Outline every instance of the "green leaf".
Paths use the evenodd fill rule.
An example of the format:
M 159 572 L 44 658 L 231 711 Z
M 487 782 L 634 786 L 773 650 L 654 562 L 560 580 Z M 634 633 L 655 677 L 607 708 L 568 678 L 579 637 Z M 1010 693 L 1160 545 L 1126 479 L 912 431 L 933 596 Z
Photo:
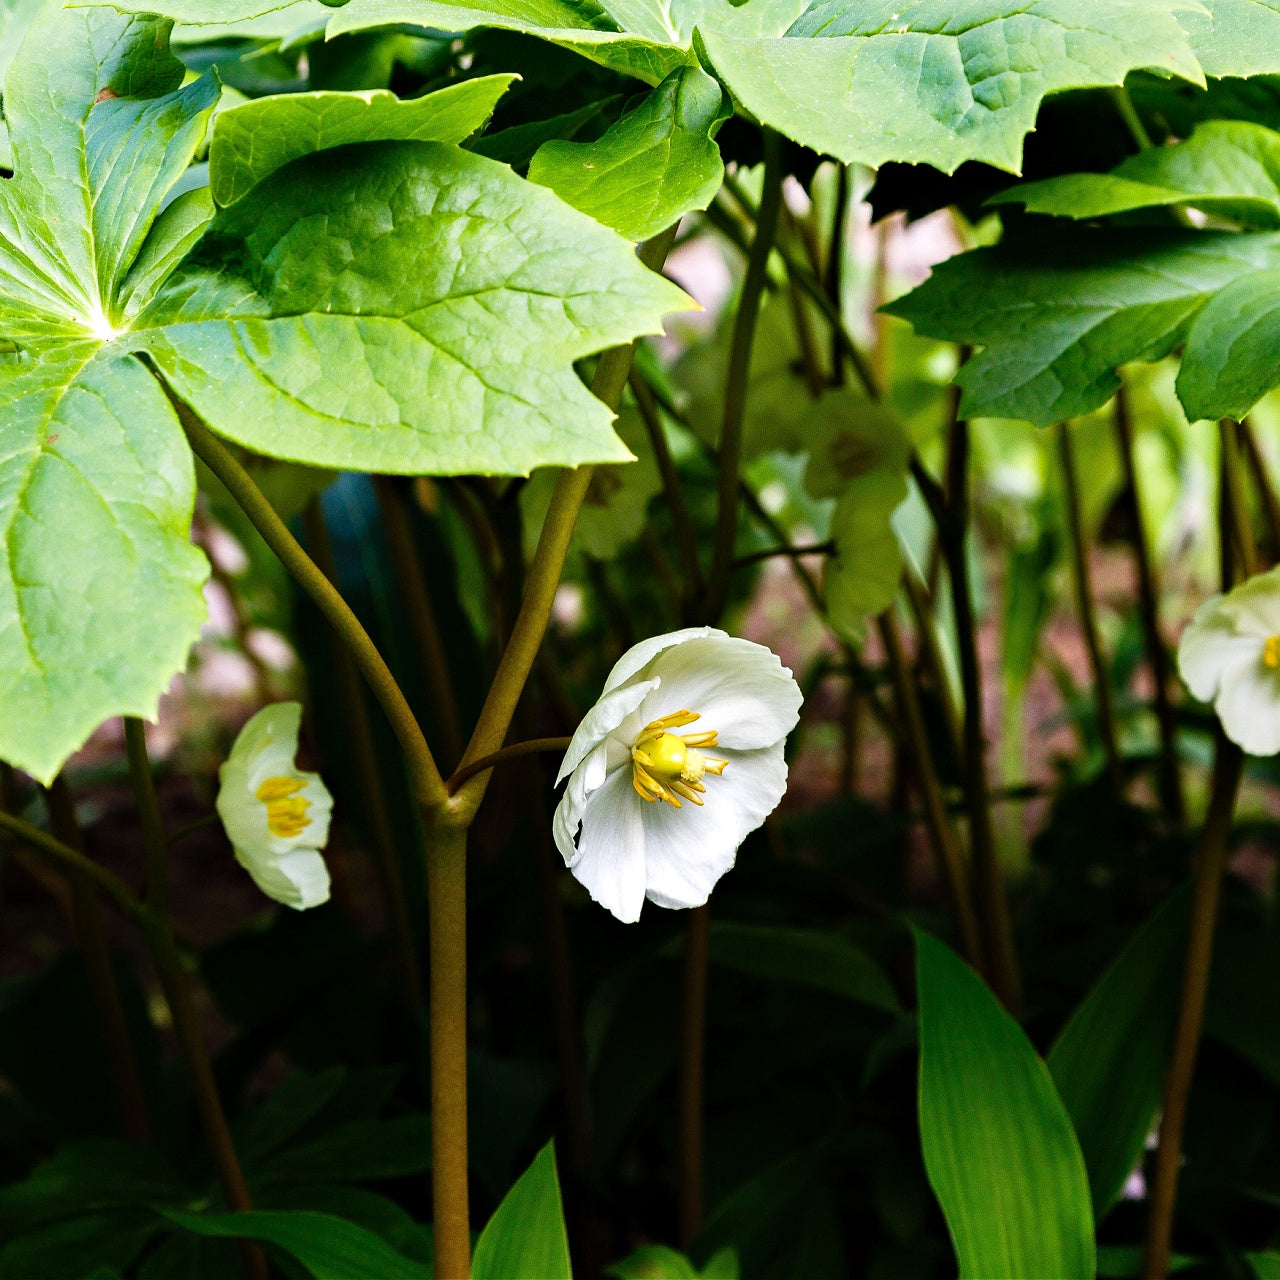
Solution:
M 238 1213 L 204 1214 L 169 1212 L 164 1215 L 175 1224 L 198 1235 L 214 1237 L 239 1237 L 277 1246 L 299 1262 L 314 1280 L 430 1280 L 432 1269 L 397 1252 L 371 1231 L 327 1214 L 293 1211 L 251 1211 Z
M 1276 1251 L 1252 1252 L 1244 1255 L 1257 1280 L 1280 1280 L 1280 1252 Z
M 1214 120 L 1198 125 L 1190 139 L 1177 145 L 1151 148 L 1130 158 L 1108 174 L 1071 174 L 1015 186 L 990 199 L 991 204 L 1022 203 L 1029 212 L 1076 218 L 1089 218 L 1159 206 L 1187 204 L 1269 230 L 1280 226 L 1280 134 L 1253 123 Z
M 1280 266 L 1243 275 L 1215 295 L 1198 314 L 1190 327 L 1176 388 L 1189 419 L 1243 418 L 1271 388 L 1280 382 L 1280 368 L 1276 356 L 1280 343 Z
M 1280 72 L 1280 5 L 1274 0 L 1203 0 L 1198 7 L 1188 6 L 1185 12 L 1179 14 L 1179 21 L 1187 33 L 1194 53 L 1206 75 L 1210 77 L 1251 77 Z
M 1175 1019 L 1188 916 L 1187 894 L 1174 894 L 1132 937 L 1085 997 L 1055 1041 L 1045 1061 L 1076 1131 L 1089 1175 L 1094 1211 L 1099 1220 L 1116 1202 L 1131 1171 L 1136 1167 L 1160 1104 Z
M 712 136 L 728 112 L 719 84 L 696 67 L 686 67 L 672 73 L 633 110 L 625 115 L 595 142 L 548 141 L 534 155 L 528 175 L 530 181 L 549 187 L 569 204 L 636 242 L 657 234 L 689 211 L 707 208 L 723 181 L 723 164 Z
M 186 660 L 206 615 L 201 588 L 208 574 L 207 561 L 187 540 L 196 491 L 192 457 L 172 409 L 153 377 L 132 357 L 115 358 L 86 342 L 32 364 L 22 360 L 0 369 L 0 630 L 0 757 L 47 783 L 100 722 L 114 714 L 154 718 L 159 696 Z
M 98 1263 L 124 1272 L 163 1224 L 151 1210 L 135 1209 L 82 1213 L 7 1240 L 0 1246 L 0 1280 L 66 1280 L 87 1275 Z
M 1211 298 L 1243 274 L 1280 267 L 1280 238 L 1277 234 L 1073 228 L 1069 235 L 1039 230 L 1033 238 L 1010 239 L 996 247 L 962 254 L 938 266 L 925 284 L 884 309 L 911 322 L 920 333 L 986 348 L 963 366 L 956 379 L 964 390 L 961 408 L 963 415 L 1020 418 L 1042 425 L 1089 412 L 1106 402 L 1119 386 L 1118 367 L 1130 361 L 1162 359 L 1185 339 L 1191 322 Z M 1206 352 L 1214 333 L 1203 339 Z
M 704 1269 L 699 1270 L 687 1256 L 669 1247 L 657 1244 L 642 1245 L 627 1257 L 605 1268 L 605 1274 L 623 1280 L 738 1280 L 739 1272 L 736 1255 L 732 1249 L 721 1250 L 710 1259 Z
M 837 632 L 852 643 L 861 639 L 867 617 L 880 613 L 893 602 L 899 587 L 903 564 L 898 536 L 891 517 L 909 494 L 904 471 L 882 468 L 851 480 L 832 513 L 831 532 L 836 551 L 826 564 L 825 581 L 828 615 Z
M 571 1280 L 572 1274 L 553 1144 L 549 1143 L 507 1194 L 482 1232 L 475 1246 L 472 1268 L 473 1280 Z
M 1021 1030 L 975 973 L 944 944 L 916 929 L 920 1049 L 919 1107 L 923 1152 L 928 1177 L 946 1217 L 964 1280 L 1092 1277 L 1095 1271 L 1094 1226 L 1085 1164 L 1068 1115 L 1046 1067 Z
M 760 33 L 780 38 L 744 38 L 723 25 L 700 25 L 699 32 L 708 61 L 739 102 L 759 119 L 806 146 L 846 162 L 877 166 L 888 161 L 929 164 L 950 174 L 965 160 L 978 160 L 1015 172 L 1020 169 L 1023 139 L 1032 128 L 1043 96 L 1066 89 L 1121 84 L 1131 70 L 1147 67 L 1203 85 L 1203 77 L 1175 14 L 1185 6 L 1177 2 L 1136 3 L 1132 0 L 1045 0 L 1018 6 L 971 0 L 941 6 L 927 1 L 849 4 L 847 0 L 815 0 L 785 31 Z
M 177 391 L 215 430 L 257 452 L 326 467 L 412 474 L 527 473 L 533 466 L 623 461 L 631 456 L 609 428 L 610 414 L 577 379 L 572 362 L 595 351 L 661 330 L 662 315 L 693 305 L 680 290 L 642 266 L 624 241 L 502 165 L 440 143 L 382 142 L 301 158 L 273 174 L 214 220 L 194 264 L 175 277 L 168 297 L 150 313 L 146 346 Z M 238 280 L 257 316 L 195 319 L 216 281 Z
M 710 958 L 713 964 L 745 974 L 802 985 L 892 1013 L 901 1012 L 901 1005 L 885 971 L 861 948 L 836 935 L 805 929 L 723 922 L 712 923 Z
M 210 187 L 216 204 L 224 206 L 234 203 L 265 177 L 298 157 L 345 145 L 375 141 L 407 140 L 460 143 L 483 125 L 516 75 L 492 75 L 463 82 L 404 102 L 388 91 L 350 92 L 313 92 L 264 97 L 218 114 L 209 155 Z
M 423 1172 L 431 1166 L 430 1120 L 426 1115 L 408 1115 L 390 1119 L 353 1122 L 333 1128 L 313 1140 L 280 1151 L 255 1171 L 254 1184 L 348 1181 L 397 1177 Z

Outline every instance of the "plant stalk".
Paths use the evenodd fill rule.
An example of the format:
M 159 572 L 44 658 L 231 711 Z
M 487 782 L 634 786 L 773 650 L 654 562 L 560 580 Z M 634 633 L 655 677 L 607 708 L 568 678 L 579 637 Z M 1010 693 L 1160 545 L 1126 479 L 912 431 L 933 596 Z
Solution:
M 710 915 L 709 904 L 691 910 L 688 921 L 684 948 L 681 1063 L 679 1083 L 679 1229 L 681 1243 L 687 1247 L 701 1229 L 704 1210 L 704 1095 L 708 973 L 709 969 Z
M 1186 810 L 1177 755 L 1175 714 L 1169 691 L 1171 673 L 1169 660 L 1160 631 L 1158 612 L 1158 585 L 1146 538 L 1127 391 L 1123 383 L 1116 393 L 1114 418 L 1125 483 L 1125 492 L 1133 534 L 1133 547 L 1138 577 L 1138 606 L 1154 687 L 1154 702 L 1160 745 L 1158 768 L 1158 788 L 1162 803 L 1173 821 L 1178 825 L 1185 821 Z
M 1107 774 L 1113 793 L 1117 799 L 1123 795 L 1124 782 L 1117 742 L 1112 688 L 1101 645 L 1095 612 L 1087 543 L 1083 526 L 1079 480 L 1068 422 L 1060 422 L 1056 428 L 1062 469 L 1068 529 L 1071 542 L 1073 578 L 1080 620 L 1094 682 L 1098 732 L 1102 743 Z

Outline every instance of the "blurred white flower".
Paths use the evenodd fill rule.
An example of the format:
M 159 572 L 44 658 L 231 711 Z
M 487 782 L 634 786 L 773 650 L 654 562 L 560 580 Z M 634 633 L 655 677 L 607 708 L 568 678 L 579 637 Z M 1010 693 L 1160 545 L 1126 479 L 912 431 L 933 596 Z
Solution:
M 602 694 L 573 737 L 556 781 L 570 780 L 554 817 L 554 837 L 568 867 L 596 901 L 626 923 L 638 920 L 644 899 L 671 909 L 705 904 L 715 883 L 732 866 L 740 843 L 777 806 L 786 788 L 785 738 L 798 721 L 802 695 L 791 673 L 768 648 L 703 626 L 648 639 L 626 652 L 609 675 Z
M 302 708 L 298 702 L 281 702 L 264 707 L 244 725 L 219 773 L 220 784 L 216 808 L 239 861 L 266 895 L 297 910 L 319 905 L 330 897 L 330 879 L 320 852 L 328 837 L 333 799 L 318 774 L 301 771 L 295 765 Z
M 1182 636 L 1178 652 L 1179 671 L 1193 695 L 1205 703 L 1212 703 L 1227 737 L 1253 756 L 1268 756 L 1280 752 L 1280 568 L 1252 577 L 1226 594 L 1212 597 L 1202 605 Z

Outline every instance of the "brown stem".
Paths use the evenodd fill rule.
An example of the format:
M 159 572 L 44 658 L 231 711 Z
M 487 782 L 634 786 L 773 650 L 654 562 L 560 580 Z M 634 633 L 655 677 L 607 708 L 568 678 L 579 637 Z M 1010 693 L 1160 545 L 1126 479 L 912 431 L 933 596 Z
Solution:
M 704 1206 L 704 1084 L 710 921 L 710 907 L 705 905 L 692 911 L 688 920 L 684 952 L 684 963 L 681 1067 L 679 1079 L 679 1230 L 681 1242 L 687 1246 L 697 1235 L 702 1225 Z
M 892 612 L 887 610 L 876 618 L 886 653 L 904 733 L 922 800 L 926 825 L 942 877 L 949 887 L 964 952 L 973 967 L 981 973 L 985 968 L 969 876 L 946 806 L 930 749 L 918 698 Z
M 359 673 L 347 648 L 331 633 L 331 654 L 344 723 L 368 825 L 370 843 L 389 918 L 397 956 L 400 983 L 411 1024 L 424 1009 L 423 985 L 418 953 L 403 880 L 402 868 L 382 775 L 378 765 L 371 721 Z M 337 585 L 337 568 L 329 533 L 320 502 L 312 501 L 304 513 L 304 523 L 308 544 L 317 567 L 332 584 Z
M 951 680 L 943 659 L 931 599 L 926 585 L 919 575 L 914 565 L 908 564 L 903 573 L 903 587 L 915 624 L 919 656 L 933 684 L 940 706 L 948 739 L 958 763 L 963 757 L 963 737 Z
M 1195 873 L 1193 903 L 1179 1011 L 1165 1088 L 1161 1124 L 1150 1191 L 1144 1275 L 1147 1280 L 1164 1280 L 1168 1272 L 1184 1126 L 1202 1028 L 1212 961 L 1213 944 L 1235 802 L 1241 777 L 1243 759 L 1240 750 L 1219 732 L 1211 796 Z
M 1175 713 L 1170 694 L 1171 669 L 1167 652 L 1160 632 L 1158 614 L 1158 586 L 1147 543 L 1134 447 L 1134 441 L 1126 388 L 1122 384 L 1115 398 L 1115 423 L 1125 482 L 1124 498 L 1129 510 L 1139 591 L 1138 607 L 1154 686 L 1154 704 L 1160 743 L 1158 770 L 1158 788 L 1162 802 L 1172 820 L 1179 824 L 1185 821 L 1186 812 L 1177 754 Z
M 1123 795 L 1124 783 L 1117 743 L 1112 688 L 1101 645 L 1094 606 L 1087 541 L 1084 533 L 1078 476 L 1069 425 L 1064 421 L 1056 426 L 1065 493 L 1065 502 L 1072 553 L 1073 578 L 1082 633 L 1085 640 L 1094 684 L 1098 731 L 1102 742 L 1108 778 L 1117 799 Z
M 1224 419 L 1219 423 L 1222 458 L 1221 474 L 1224 488 L 1222 509 L 1226 516 L 1225 526 L 1230 532 L 1230 540 L 1234 543 L 1242 578 L 1252 577 L 1258 570 L 1256 541 L 1251 523 L 1243 474 L 1238 423 L 1230 419 Z M 1224 590 L 1229 588 L 1232 575 L 1224 572 Z
M 407 512 L 407 494 L 400 482 L 390 477 L 374 477 L 375 490 L 382 515 L 392 562 L 411 628 L 417 644 L 427 687 L 432 719 L 435 723 L 444 757 L 448 761 L 460 761 L 463 748 L 463 738 L 453 681 L 450 675 L 446 652 Z
M 968 519 L 968 424 L 958 416 L 958 391 L 953 397 L 953 421 L 947 498 L 937 535 L 948 570 L 956 628 L 964 706 L 962 767 L 978 913 L 988 978 L 993 989 L 1008 1009 L 1016 1011 L 1021 1003 L 1021 983 L 1004 880 L 995 845 L 985 761 L 986 743 L 983 725 L 982 686 L 966 546 Z
M 95 884 L 86 875 L 70 873 L 73 921 L 77 942 L 82 952 L 114 1088 L 120 1126 L 126 1136 L 140 1142 L 150 1142 L 151 1128 L 144 1094 L 105 931 Z M 59 841 L 88 860 L 74 803 L 64 774 L 59 774 L 45 793 L 52 830 Z
M 793 558 L 817 555 L 822 556 L 833 555 L 836 549 L 833 541 L 802 545 L 786 545 L 768 548 L 737 557 L 733 563 L 733 568 L 737 570 L 772 558 L 785 557 Z

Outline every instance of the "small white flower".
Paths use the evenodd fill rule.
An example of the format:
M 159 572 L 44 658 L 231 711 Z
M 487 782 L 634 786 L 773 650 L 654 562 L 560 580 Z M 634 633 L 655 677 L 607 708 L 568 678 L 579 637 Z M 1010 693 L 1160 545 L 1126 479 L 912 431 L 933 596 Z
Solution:
M 239 861 L 266 895 L 297 910 L 319 905 L 330 897 L 330 879 L 319 851 L 327 841 L 333 799 L 318 774 L 301 771 L 295 765 L 302 708 L 298 702 L 281 702 L 264 707 L 244 725 L 219 773 L 220 784 L 216 808 Z
M 705 904 L 715 883 L 733 865 L 738 847 L 778 804 L 786 788 L 785 738 L 798 721 L 802 695 L 790 672 L 768 648 L 703 626 L 648 639 L 626 652 L 608 677 L 601 698 L 582 721 L 569 746 L 557 782 L 570 779 L 553 821 L 555 839 L 568 867 L 595 900 L 625 922 L 637 921 L 645 898 L 669 909 Z
M 1204 703 L 1212 702 L 1227 736 L 1250 755 L 1267 756 L 1280 752 L 1280 568 L 1252 577 L 1226 594 L 1212 597 L 1202 605 L 1182 636 L 1178 652 L 1179 671 L 1193 695 Z

